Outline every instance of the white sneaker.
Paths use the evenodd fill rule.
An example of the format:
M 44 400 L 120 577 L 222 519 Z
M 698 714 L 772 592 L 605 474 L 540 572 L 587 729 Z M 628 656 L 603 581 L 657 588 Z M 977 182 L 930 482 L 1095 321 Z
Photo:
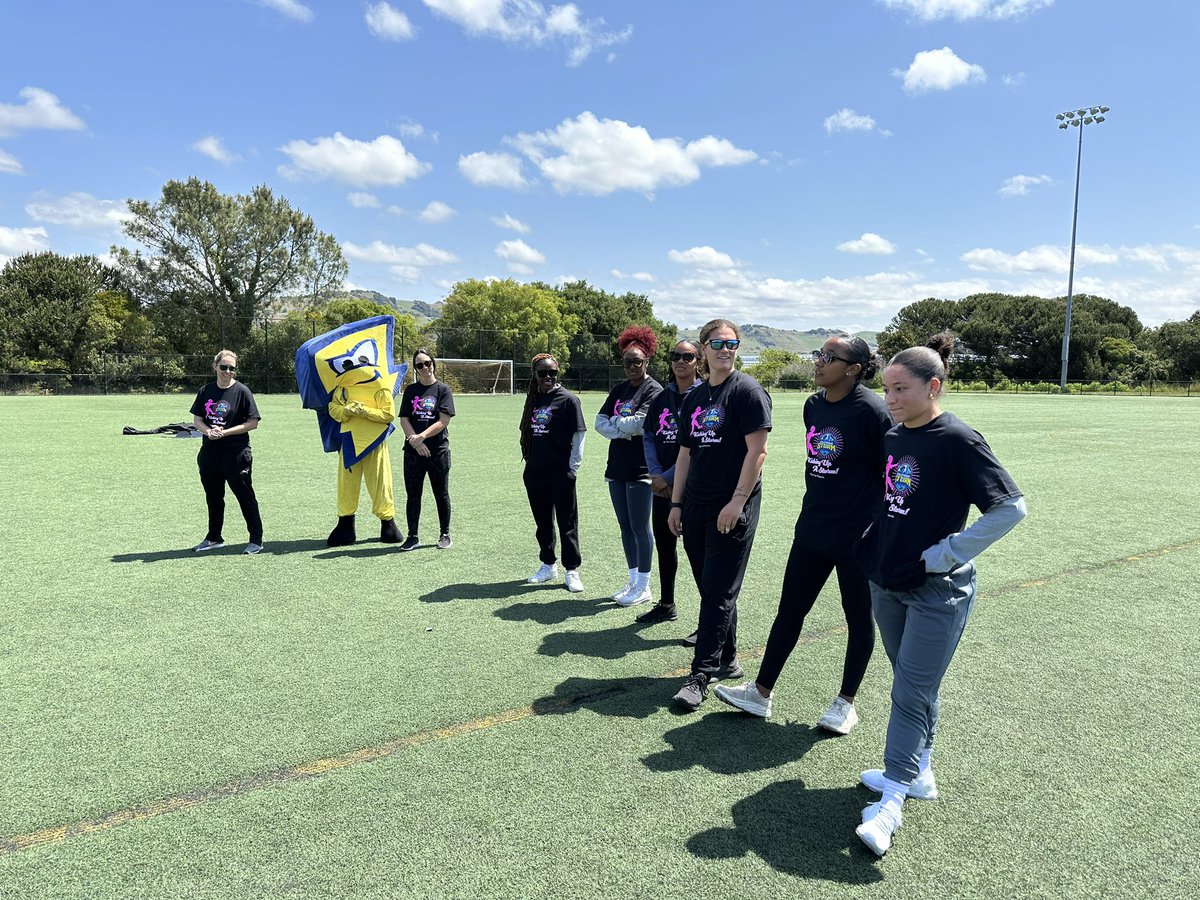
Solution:
M 907 798 L 919 800 L 935 800 L 939 797 L 934 775 L 931 768 L 921 772 L 909 787 Z M 872 791 L 882 794 L 884 789 L 884 774 L 882 769 L 870 769 L 862 772 L 860 778 L 862 784 Z
M 727 686 L 719 684 L 715 687 L 715 693 L 717 697 L 726 703 L 750 714 L 769 719 L 771 713 L 773 697 L 773 691 L 768 697 L 763 698 L 754 681 L 749 681 L 739 686 Z
M 635 587 L 631 591 L 616 599 L 616 603 L 620 606 L 625 607 L 630 607 L 642 604 L 653 600 L 651 592 L 648 587 L 640 590 Z
M 880 801 L 863 809 L 863 823 L 856 827 L 856 832 L 862 841 L 878 856 L 883 856 L 892 845 L 892 837 L 902 824 L 902 812 L 893 804 L 885 806 Z
M 819 728 L 841 735 L 847 734 L 858 722 L 859 718 L 854 708 L 853 704 L 837 696 L 817 724 Z
M 222 548 L 224 545 L 224 541 L 211 541 L 206 538 L 193 548 L 194 552 L 203 552 Z
M 636 591 L 636 584 L 631 581 L 621 589 L 612 595 L 611 594 L 611 599 L 619 603 L 622 598 Z
M 249 543 L 243 552 L 247 555 L 255 555 L 260 553 L 264 550 L 263 545 L 255 543 Z
M 543 584 L 557 578 L 557 564 L 542 564 L 536 572 L 526 580 L 526 584 Z
M 566 587 L 569 592 L 576 593 L 582 592 L 584 589 L 580 576 L 577 570 L 568 570 L 565 574 L 564 582 Z

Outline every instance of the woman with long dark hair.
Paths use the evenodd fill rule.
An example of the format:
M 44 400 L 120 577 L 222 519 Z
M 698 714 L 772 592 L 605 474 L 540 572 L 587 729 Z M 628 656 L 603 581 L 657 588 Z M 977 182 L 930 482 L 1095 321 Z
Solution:
M 424 481 L 428 477 L 438 512 L 440 537 L 436 545 L 438 549 L 450 549 L 452 545 L 450 533 L 451 508 L 448 484 L 451 461 L 448 426 L 455 413 L 453 393 L 445 383 L 438 380 L 436 360 L 426 348 L 419 348 L 413 355 L 414 381 L 403 392 L 398 417 L 405 439 L 403 458 L 408 536 L 399 549 L 406 552 L 417 547 Z
M 896 425 L 884 436 L 884 497 L 866 534 L 856 547 L 855 557 L 869 580 L 874 614 L 893 672 L 892 705 L 884 752 L 884 768 L 862 772 L 863 784 L 883 794 L 881 800 L 865 808 L 856 833 L 878 856 L 886 853 L 901 822 L 904 799 L 933 799 L 938 795 L 930 761 L 939 714 L 939 688 L 969 618 L 977 591 L 974 559 L 1027 515 L 1022 493 L 983 437 L 953 414 L 939 409 L 954 337 L 943 332 L 923 346 L 907 349 L 892 357 L 883 375 L 885 401 Z M 970 527 L 963 529 L 971 506 L 983 513 Z
M 525 464 L 523 479 L 536 528 L 540 566 L 526 584 L 543 584 L 558 577 L 555 526 L 556 521 L 561 535 L 564 582 L 570 592 L 581 592 L 583 587 L 578 570 L 581 562 L 578 534 L 578 508 L 576 492 L 576 476 L 582 461 L 586 428 L 579 399 L 559 384 L 560 366 L 550 353 L 535 355 L 520 425 L 520 447 Z
M 807 399 L 803 411 L 806 446 L 805 491 L 784 576 L 780 603 L 757 678 L 739 686 L 716 686 L 717 697 L 740 710 L 767 718 L 771 713 L 774 686 L 800 636 L 803 624 L 830 575 L 836 570 L 848 635 L 840 691 L 817 725 L 836 734 L 847 734 L 859 721 L 853 703 L 874 649 L 875 632 L 869 584 L 853 561 L 853 546 L 870 522 L 882 488 L 883 437 L 893 423 L 883 400 L 863 383 L 873 377 L 877 368 L 869 347 L 861 338 L 834 336 L 814 353 L 814 382 L 820 390 Z

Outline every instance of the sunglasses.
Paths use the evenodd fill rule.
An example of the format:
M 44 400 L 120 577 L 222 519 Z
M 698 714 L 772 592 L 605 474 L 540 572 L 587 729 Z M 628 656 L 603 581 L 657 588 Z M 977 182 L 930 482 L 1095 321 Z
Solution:
M 545 369 L 541 369 L 535 370 L 536 377 L 542 379 L 557 379 L 559 374 L 559 370 L 547 368 Z
M 708 346 L 715 351 L 719 351 L 725 349 L 732 350 L 736 350 L 742 342 L 738 339 L 714 339 L 707 341 Z
M 688 352 L 683 353 L 677 352 L 670 352 L 670 360 L 673 362 L 682 362 L 692 363 L 696 361 L 696 354 Z
M 646 359 L 626 358 L 622 361 L 624 368 L 638 368 L 646 364 L 647 360 Z
M 813 360 L 821 362 L 827 365 L 836 360 L 844 362 L 848 365 L 854 364 L 851 360 L 838 356 L 830 352 L 818 350 L 814 350 L 811 355 Z
M 419 370 L 433 367 L 434 363 L 430 360 L 431 361 L 417 362 L 414 363 L 414 367 Z
M 237 365 L 222 364 L 218 364 L 218 369 L 223 372 L 227 372 L 228 373 L 237 371 Z

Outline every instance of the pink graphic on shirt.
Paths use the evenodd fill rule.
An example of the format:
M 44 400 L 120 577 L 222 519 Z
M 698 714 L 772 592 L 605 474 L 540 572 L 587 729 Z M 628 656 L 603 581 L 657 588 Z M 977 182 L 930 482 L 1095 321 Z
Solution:
M 691 431 L 694 433 L 700 430 L 700 421 L 705 411 L 702 407 L 697 407 L 693 412 L 691 420 Z
M 890 491 L 895 491 L 895 486 L 890 476 L 893 469 L 897 467 L 893 456 L 889 454 L 885 467 L 885 482 L 886 488 Z
M 618 416 L 627 417 L 633 415 L 634 409 L 632 401 L 623 401 L 619 399 L 614 402 L 613 414 Z
M 815 454 L 814 448 L 812 442 L 812 438 L 816 435 L 817 431 L 815 426 L 809 429 L 806 435 L 806 443 L 807 451 L 810 456 Z
M 210 417 L 213 413 L 213 409 L 215 401 L 210 399 L 205 402 L 205 416 Z
M 666 430 L 673 430 L 674 426 L 673 417 L 669 409 L 663 409 L 660 415 L 659 421 L 658 434 L 662 434 Z

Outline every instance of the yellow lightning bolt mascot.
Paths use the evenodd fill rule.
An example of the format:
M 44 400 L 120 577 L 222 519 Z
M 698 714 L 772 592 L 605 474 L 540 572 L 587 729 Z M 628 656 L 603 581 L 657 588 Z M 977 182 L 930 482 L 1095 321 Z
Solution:
M 395 543 L 403 539 L 394 522 L 395 514 L 391 462 L 386 440 L 395 428 L 395 398 L 408 367 L 395 364 L 392 351 L 395 320 L 392 316 L 380 316 L 345 325 L 305 342 L 296 353 L 296 376 L 304 408 L 315 409 L 325 451 L 340 453 L 337 484 L 338 523 L 327 539 L 328 546 L 344 546 L 356 541 L 355 516 L 364 479 L 375 515 L 381 520 L 380 541 Z

